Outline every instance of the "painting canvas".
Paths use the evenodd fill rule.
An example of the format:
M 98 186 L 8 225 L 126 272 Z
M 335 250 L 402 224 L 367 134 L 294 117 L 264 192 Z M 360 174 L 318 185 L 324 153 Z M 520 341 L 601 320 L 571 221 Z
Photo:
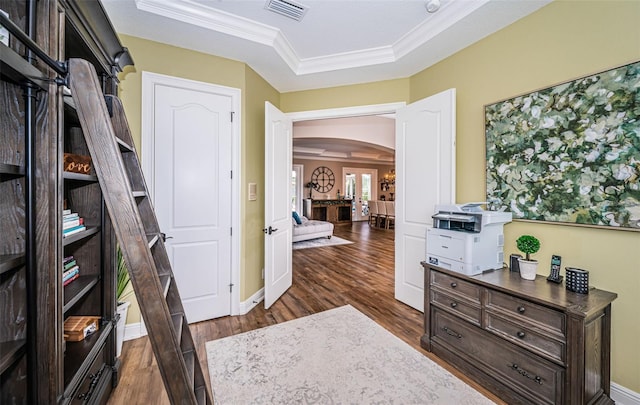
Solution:
M 514 219 L 535 220 L 640 231 L 640 62 L 634 63 L 485 106 L 485 121 L 487 172 L 487 199 L 491 209 L 512 211 Z

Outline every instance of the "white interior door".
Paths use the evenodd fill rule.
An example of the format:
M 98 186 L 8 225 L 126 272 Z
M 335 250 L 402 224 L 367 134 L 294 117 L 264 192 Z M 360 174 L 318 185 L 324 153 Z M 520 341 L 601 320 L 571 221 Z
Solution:
M 292 284 L 292 233 L 291 190 L 292 160 L 292 120 L 270 103 L 266 101 L 265 106 L 265 251 L 265 307 L 269 308 Z
M 167 236 L 166 247 L 183 303 L 188 321 L 195 322 L 231 314 L 231 211 L 232 127 L 231 122 L 232 100 L 230 96 L 216 93 L 215 88 L 208 88 L 206 84 L 173 78 L 173 83 L 164 85 L 155 83 L 153 95 L 153 138 L 152 187 L 154 204 L 161 229 Z
M 396 118 L 396 186 L 395 263 L 395 298 L 421 311 L 424 307 L 424 281 L 423 269 L 419 262 L 426 260 L 426 228 L 432 224 L 432 217 L 436 203 L 455 203 L 455 110 L 456 94 L 455 89 L 451 89 L 419 101 L 398 110 Z

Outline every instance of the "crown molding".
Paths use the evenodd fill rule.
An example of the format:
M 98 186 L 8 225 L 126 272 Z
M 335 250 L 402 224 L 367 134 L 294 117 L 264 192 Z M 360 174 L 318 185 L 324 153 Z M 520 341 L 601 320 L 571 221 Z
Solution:
M 283 33 L 277 28 L 210 7 L 190 0 L 135 0 L 136 7 L 140 10 L 236 37 L 273 48 L 296 76 L 392 63 L 407 55 L 445 30 L 490 1 L 491 0 L 459 1 L 451 1 L 444 4 L 442 8 L 393 44 L 386 46 L 310 58 L 300 59 Z

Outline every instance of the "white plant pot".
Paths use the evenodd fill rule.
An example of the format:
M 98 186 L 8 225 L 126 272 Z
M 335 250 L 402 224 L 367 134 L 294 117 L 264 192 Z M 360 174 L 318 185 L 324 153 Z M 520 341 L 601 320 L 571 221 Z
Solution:
M 121 353 L 123 344 L 126 320 L 129 306 L 130 306 L 130 302 L 124 302 L 118 304 L 117 309 L 117 313 L 119 317 L 116 328 L 116 341 L 117 347 L 116 356 L 119 357 Z
M 526 280 L 535 280 L 536 278 L 538 263 L 537 261 L 530 261 L 523 259 L 518 259 L 519 263 L 520 277 Z

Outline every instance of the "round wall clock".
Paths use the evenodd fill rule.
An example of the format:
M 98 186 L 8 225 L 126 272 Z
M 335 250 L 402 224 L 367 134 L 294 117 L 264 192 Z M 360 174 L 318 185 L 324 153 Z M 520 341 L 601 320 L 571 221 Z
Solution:
M 316 190 L 321 193 L 326 193 L 330 191 L 333 187 L 335 183 L 335 178 L 334 174 L 330 168 L 323 166 L 319 166 L 321 167 L 316 168 L 311 175 L 311 182 L 317 184 Z

